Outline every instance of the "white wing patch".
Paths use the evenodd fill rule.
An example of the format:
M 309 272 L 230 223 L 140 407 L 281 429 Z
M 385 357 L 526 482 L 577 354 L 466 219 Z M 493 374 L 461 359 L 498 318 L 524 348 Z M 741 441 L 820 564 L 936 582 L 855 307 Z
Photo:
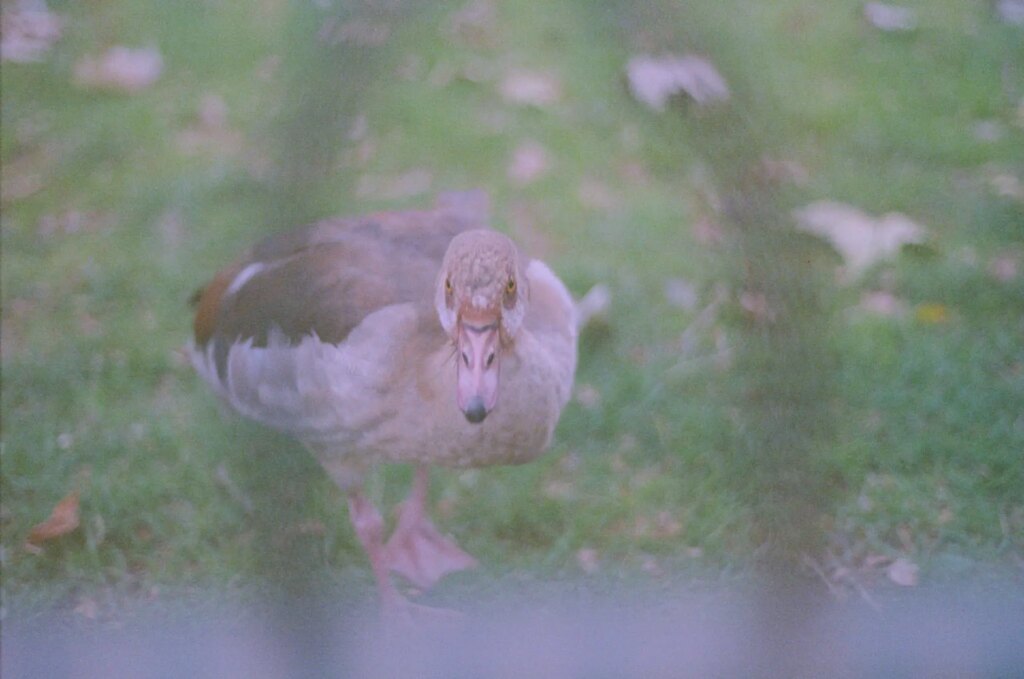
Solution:
M 227 357 L 227 370 L 223 382 L 218 376 L 211 343 L 203 350 L 192 348 L 191 357 L 197 372 L 239 413 L 273 428 L 290 433 L 307 442 L 320 441 L 342 442 L 356 437 L 383 416 L 381 393 L 389 388 L 396 372 L 401 339 L 409 333 L 415 323 L 415 311 L 411 305 L 392 305 L 370 314 L 338 345 L 325 343 L 313 333 L 294 345 L 283 334 L 271 332 L 266 347 L 254 347 L 251 339 L 232 344 Z
M 257 262 L 249 265 L 242 269 L 234 278 L 224 294 L 225 297 L 233 295 L 239 291 L 249 280 L 259 273 L 267 268 L 265 264 Z

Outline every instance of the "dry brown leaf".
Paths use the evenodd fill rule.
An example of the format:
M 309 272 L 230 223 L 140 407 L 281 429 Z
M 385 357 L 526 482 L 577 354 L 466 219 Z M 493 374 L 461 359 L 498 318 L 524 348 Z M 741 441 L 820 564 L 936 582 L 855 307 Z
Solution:
M 699 293 L 696 286 L 692 283 L 681 278 L 670 278 L 665 280 L 663 288 L 665 297 L 669 304 L 677 308 L 687 311 L 692 311 L 696 309 L 699 302 Z
M 320 41 L 329 44 L 345 43 L 361 47 L 376 47 L 387 41 L 391 34 L 391 26 L 387 23 L 362 19 L 354 19 L 346 21 L 339 21 L 332 16 L 326 20 L 320 29 L 317 36 Z
M 767 297 L 763 292 L 753 291 L 743 291 L 739 297 L 739 301 L 741 308 L 749 314 L 753 320 L 759 323 L 770 323 L 774 321 L 776 317 L 776 312 L 769 304 Z
M 917 26 L 917 16 L 914 10 L 906 7 L 880 2 L 867 2 L 863 7 L 864 17 L 869 23 L 880 30 L 888 32 L 905 32 L 914 30 Z
M 721 227 L 713 220 L 703 215 L 693 223 L 692 230 L 693 237 L 699 244 L 708 246 L 719 245 L 724 241 L 725 235 Z
M 507 177 L 518 186 L 525 186 L 539 179 L 548 173 L 551 163 L 549 155 L 545 147 L 536 141 L 528 140 L 518 145 L 514 151 L 507 170 Z
M 777 184 L 789 183 L 798 186 L 806 186 L 810 180 L 810 172 L 798 161 L 765 157 L 761 159 L 760 171 L 764 179 Z
M 502 80 L 500 84 L 500 93 L 504 100 L 512 104 L 542 108 L 550 106 L 558 102 L 562 96 L 562 86 L 560 80 L 553 74 L 544 72 L 516 69 L 508 73 Z
M 588 574 L 596 573 L 600 569 L 599 554 L 596 549 L 589 547 L 584 547 L 579 550 L 576 556 L 578 564 L 583 571 Z
M 654 556 L 647 554 L 643 554 L 641 557 L 641 570 L 652 577 L 659 577 L 664 575 L 664 570 L 658 561 Z
M 991 275 L 1001 282 L 1006 283 L 1013 281 L 1019 275 L 1019 270 L 1018 257 L 1013 254 L 1001 254 L 992 258 L 989 263 L 988 270 Z
M 945 305 L 938 303 L 926 303 L 918 306 L 915 312 L 915 318 L 920 322 L 926 324 L 939 324 L 947 322 L 950 316 L 948 309 Z
M 1013 199 L 1020 201 L 1024 201 L 1024 183 L 1017 176 L 1007 173 L 997 173 L 989 178 L 989 183 L 998 196 Z
M 5 160 L 0 166 L 0 186 L 4 187 L 0 195 L 0 200 L 5 204 L 30 196 L 44 188 L 47 176 L 60 161 L 61 156 L 60 149 L 52 142 L 38 145 L 22 154 Z
M 571 481 L 563 479 L 551 479 L 544 484 L 543 491 L 545 497 L 561 501 L 572 499 L 575 494 L 575 486 Z
M 919 244 L 925 240 L 926 229 L 901 213 L 896 212 L 888 213 L 877 219 L 855 207 L 835 201 L 819 201 L 793 211 L 799 229 L 820 237 L 829 242 L 843 258 L 850 275 L 858 276 L 874 263 L 895 256 L 905 244 Z
M 35 62 L 43 60 L 51 47 L 60 37 L 63 25 L 61 17 L 47 9 L 45 1 L 31 4 L 22 3 L 10 10 L 5 4 L 4 11 L 0 15 L 0 61 L 9 61 L 19 63 Z
M 889 565 L 886 570 L 886 574 L 889 579 L 896 584 L 901 586 L 908 587 L 917 586 L 919 579 L 919 567 L 909 560 L 903 557 L 899 557 Z
M 469 0 L 466 5 L 455 11 L 450 17 L 447 27 L 447 33 L 461 42 L 470 46 L 483 47 L 491 44 L 498 29 L 498 20 L 496 3 L 492 0 Z
M 143 90 L 155 83 L 162 73 L 163 61 L 160 52 L 154 48 L 142 48 L 134 49 L 122 46 L 114 46 L 100 57 L 88 56 L 83 58 L 75 64 L 73 81 L 76 86 L 88 89 L 96 89 L 116 92 L 133 93 Z
M 857 307 L 858 310 L 874 315 L 889 317 L 900 317 L 906 314 L 908 304 L 889 291 L 881 290 L 877 291 L 870 291 L 863 294 Z
M 708 59 L 693 55 L 680 56 L 670 55 L 659 57 L 643 55 L 630 58 L 626 68 L 628 85 L 634 98 L 656 111 L 663 111 L 673 95 L 684 94 L 701 106 L 727 100 L 730 95 L 728 85 Z
M 73 610 L 74 613 L 83 617 L 89 620 L 95 620 L 99 614 L 99 606 L 95 599 L 86 596 L 80 599 L 78 603 Z
M 63 536 L 75 530 L 79 525 L 79 495 L 77 491 L 73 491 L 64 498 L 55 506 L 47 520 L 34 526 L 30 532 L 27 541 L 30 545 L 37 546 L 41 543 Z
M 599 390 L 591 384 L 587 383 L 582 383 L 577 385 L 575 392 L 575 399 L 585 410 L 592 410 L 599 406 L 601 401 L 601 394 Z
M 888 565 L 893 561 L 890 557 L 882 554 L 870 553 L 864 558 L 863 565 L 864 569 L 873 570 Z
M 178 149 L 185 155 L 209 154 L 230 155 L 239 151 L 244 143 L 243 135 L 238 131 L 231 128 L 228 124 L 229 109 L 223 98 L 217 93 L 207 93 L 202 96 L 196 114 L 196 121 L 177 135 L 176 140 Z
M 614 210 L 620 203 L 620 198 L 606 183 L 592 178 L 584 178 L 581 182 L 577 194 L 582 207 L 596 211 L 607 212 Z

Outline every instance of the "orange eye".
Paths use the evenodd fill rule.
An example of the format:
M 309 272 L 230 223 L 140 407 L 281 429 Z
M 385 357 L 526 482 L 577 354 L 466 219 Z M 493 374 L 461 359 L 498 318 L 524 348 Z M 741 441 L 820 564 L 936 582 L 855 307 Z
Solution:
M 515 279 L 510 278 L 506 286 L 506 293 L 510 295 L 514 294 L 516 291 L 516 283 Z

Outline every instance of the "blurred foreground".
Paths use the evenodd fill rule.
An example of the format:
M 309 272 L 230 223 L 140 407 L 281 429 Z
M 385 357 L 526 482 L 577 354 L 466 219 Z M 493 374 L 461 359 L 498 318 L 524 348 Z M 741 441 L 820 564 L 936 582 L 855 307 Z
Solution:
M 44 618 L 7 622 L 4 629 L 3 676 L 8 679 L 43 677 L 181 677 L 258 678 L 306 676 L 394 677 L 599 677 L 764 676 L 1009 677 L 1024 672 L 1024 598 L 952 591 L 915 594 L 886 602 L 881 610 L 859 604 L 818 606 L 800 597 L 744 597 L 716 594 L 665 596 L 641 604 L 581 597 L 568 589 L 542 599 L 503 598 L 476 603 L 465 618 L 447 628 L 433 627 L 413 634 L 383 633 L 371 607 L 320 617 L 324 601 L 274 611 L 236 610 L 208 616 L 140 616 L 128 625 L 84 627 Z

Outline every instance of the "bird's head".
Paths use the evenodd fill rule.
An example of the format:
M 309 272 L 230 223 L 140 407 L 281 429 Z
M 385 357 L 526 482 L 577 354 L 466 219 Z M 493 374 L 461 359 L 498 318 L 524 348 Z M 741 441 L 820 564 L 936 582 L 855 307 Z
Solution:
M 512 241 L 502 234 L 487 230 L 474 230 L 461 233 L 450 242 L 436 282 L 435 305 L 442 325 L 454 344 L 457 375 L 457 404 L 470 423 L 481 423 L 497 404 L 502 352 L 513 344 L 525 318 L 528 295 L 528 286 L 518 251 Z

